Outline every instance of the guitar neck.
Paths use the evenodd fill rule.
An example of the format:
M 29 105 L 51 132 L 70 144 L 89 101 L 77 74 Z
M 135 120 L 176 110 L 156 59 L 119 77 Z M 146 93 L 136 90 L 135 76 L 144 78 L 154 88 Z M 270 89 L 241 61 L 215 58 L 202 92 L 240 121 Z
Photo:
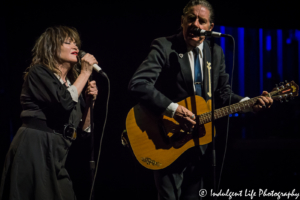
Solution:
M 214 114 L 214 118 L 217 119 L 228 115 L 231 114 L 242 111 L 248 108 L 251 108 L 257 101 L 257 99 L 261 96 L 258 96 L 242 102 L 237 103 L 215 110 Z M 205 124 L 211 122 L 212 120 L 211 121 L 212 112 L 207 112 L 198 116 L 200 124 Z M 270 96 L 270 97 L 277 93 L 277 91 L 273 91 L 275 92 L 271 92 L 266 96 Z

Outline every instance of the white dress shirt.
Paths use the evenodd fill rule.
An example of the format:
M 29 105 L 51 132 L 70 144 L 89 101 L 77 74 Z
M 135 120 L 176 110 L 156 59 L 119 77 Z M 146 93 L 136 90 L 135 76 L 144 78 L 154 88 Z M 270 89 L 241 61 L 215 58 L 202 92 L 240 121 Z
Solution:
M 71 97 L 74 102 L 78 102 L 78 92 L 77 88 L 73 85 L 71 85 L 71 83 L 67 77 L 66 78 L 67 85 L 67 89 L 70 93 Z M 62 79 L 58 74 L 54 73 L 55 75 L 59 80 L 62 84 L 66 84 L 65 83 Z

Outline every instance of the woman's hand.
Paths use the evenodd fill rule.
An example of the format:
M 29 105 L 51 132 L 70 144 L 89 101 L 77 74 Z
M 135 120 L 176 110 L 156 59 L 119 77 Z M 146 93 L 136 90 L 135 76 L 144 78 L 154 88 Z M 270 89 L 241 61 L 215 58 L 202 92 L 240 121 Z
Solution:
M 98 93 L 98 88 L 97 90 L 96 82 L 94 81 L 88 81 L 88 86 L 85 92 L 85 95 L 87 99 L 91 97 L 93 97 L 93 101 L 95 101 L 97 97 Z
M 88 73 L 90 75 L 92 73 L 93 69 L 93 64 L 98 64 L 98 63 L 94 56 L 88 53 L 86 54 L 85 55 L 85 56 L 81 58 L 81 73 Z

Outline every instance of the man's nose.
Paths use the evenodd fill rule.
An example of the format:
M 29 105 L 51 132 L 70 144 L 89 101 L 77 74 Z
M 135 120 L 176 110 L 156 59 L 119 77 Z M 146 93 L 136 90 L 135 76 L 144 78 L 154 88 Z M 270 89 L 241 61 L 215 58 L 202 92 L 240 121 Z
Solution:
M 194 22 L 193 20 L 193 25 L 199 28 L 200 26 L 199 20 L 197 18 Z

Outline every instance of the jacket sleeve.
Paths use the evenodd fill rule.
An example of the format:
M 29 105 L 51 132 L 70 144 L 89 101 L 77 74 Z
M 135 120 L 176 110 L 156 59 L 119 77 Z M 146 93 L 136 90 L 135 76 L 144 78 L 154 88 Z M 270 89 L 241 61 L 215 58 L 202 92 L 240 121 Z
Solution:
M 166 53 L 164 49 L 163 40 L 157 39 L 152 43 L 150 52 L 146 58 L 139 67 L 133 76 L 129 84 L 128 89 L 132 96 L 138 99 L 140 103 L 145 105 L 157 115 L 162 114 L 166 109 L 172 102 L 172 101 L 159 91 L 155 88 L 155 84 L 160 74 L 167 62 L 167 57 Z

